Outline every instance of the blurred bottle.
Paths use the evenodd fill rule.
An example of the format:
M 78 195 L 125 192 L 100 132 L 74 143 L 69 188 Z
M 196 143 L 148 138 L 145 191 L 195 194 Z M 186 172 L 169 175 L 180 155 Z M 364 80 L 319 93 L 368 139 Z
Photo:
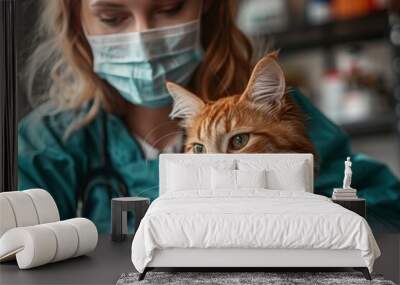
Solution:
M 330 0 L 310 0 L 307 2 L 306 9 L 306 17 L 309 23 L 315 25 L 322 24 L 330 21 L 331 19 L 331 11 Z
M 367 15 L 372 11 L 377 9 L 379 5 L 379 1 L 375 0 L 332 0 L 331 4 L 332 10 L 332 14 L 335 19 L 346 19 L 358 17 Z
M 322 78 L 320 94 L 320 107 L 331 119 L 340 124 L 366 121 L 373 120 L 380 116 L 386 116 L 391 109 L 389 100 L 391 92 L 390 85 L 382 72 L 382 68 L 377 66 L 377 61 L 369 56 L 364 46 L 360 45 L 353 45 L 348 47 L 337 50 L 335 54 L 335 69 L 327 71 Z
M 381 10 L 388 9 L 389 5 L 391 1 L 389 0 L 370 0 L 371 2 L 371 9 L 374 10 Z M 399 1 L 397 0 L 391 0 L 394 1 Z
M 322 111 L 332 120 L 336 122 L 340 122 L 342 115 L 343 104 L 342 104 L 345 92 L 345 83 L 339 73 L 336 69 L 332 69 L 327 71 L 323 76 L 321 82 L 320 89 L 321 87 L 320 93 L 321 95 L 319 104 Z
M 325 114 L 331 119 L 337 123 L 341 124 L 346 123 L 358 122 L 369 119 L 372 114 L 372 103 L 371 92 L 365 86 L 361 86 L 358 82 L 335 69 L 326 72 L 322 79 L 321 86 L 321 90 L 320 107 Z
M 288 27 L 289 19 L 289 11 L 287 1 L 279 0 L 246 0 L 240 2 L 237 21 L 239 28 L 247 34 L 250 35 L 263 35 L 284 30 Z
M 372 117 L 374 115 L 372 109 L 372 103 L 373 95 L 370 89 L 363 85 L 358 82 L 357 77 L 357 71 L 354 71 L 354 75 L 350 78 L 347 79 L 347 84 L 344 97 L 342 114 L 341 123 L 347 123 L 365 121 Z

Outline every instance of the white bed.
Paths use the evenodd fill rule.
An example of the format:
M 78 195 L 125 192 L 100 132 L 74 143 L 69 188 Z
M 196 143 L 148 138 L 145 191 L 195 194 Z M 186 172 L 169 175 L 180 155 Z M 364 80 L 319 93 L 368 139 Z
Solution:
M 205 154 L 198 155 L 180 154 L 165 154 L 160 156 L 160 197 L 153 202 L 142 221 L 137 231 L 132 244 L 132 261 L 136 269 L 143 274 L 139 277 L 143 279 L 146 271 L 156 267 L 238 267 L 352 267 L 360 269 L 368 279 L 372 270 L 374 261 L 381 254 L 366 220 L 360 216 L 332 202 L 328 198 L 313 194 L 313 157 L 309 154 Z M 217 179 L 226 172 L 235 174 L 235 189 L 230 188 L 229 184 Z M 261 188 L 258 179 L 265 169 L 266 185 Z M 207 179 L 213 180 L 209 185 Z

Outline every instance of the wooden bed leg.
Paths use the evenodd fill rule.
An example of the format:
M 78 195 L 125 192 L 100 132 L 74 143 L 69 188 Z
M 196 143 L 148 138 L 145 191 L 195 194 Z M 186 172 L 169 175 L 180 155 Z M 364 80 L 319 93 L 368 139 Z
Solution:
M 360 271 L 362 272 L 366 280 L 372 280 L 371 276 L 367 267 L 357 267 L 353 269 L 356 269 L 354 270 Z
M 148 270 L 146 267 L 143 272 L 139 274 L 138 281 L 142 281 L 145 277 L 146 274 Z

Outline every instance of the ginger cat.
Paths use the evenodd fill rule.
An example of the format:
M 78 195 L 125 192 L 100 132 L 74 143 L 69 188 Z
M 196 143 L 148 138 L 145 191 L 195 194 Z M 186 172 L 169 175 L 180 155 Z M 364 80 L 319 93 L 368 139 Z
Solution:
M 260 60 L 254 68 L 247 86 L 243 93 L 221 98 L 213 102 L 205 102 L 197 96 L 177 84 L 167 82 L 167 87 L 174 100 L 173 109 L 169 117 L 183 119 L 180 123 L 186 130 L 185 152 L 190 153 L 289 153 L 293 152 L 302 153 L 314 153 L 314 146 L 305 131 L 303 114 L 291 99 L 287 93 L 283 71 L 277 62 L 277 53 L 270 53 Z

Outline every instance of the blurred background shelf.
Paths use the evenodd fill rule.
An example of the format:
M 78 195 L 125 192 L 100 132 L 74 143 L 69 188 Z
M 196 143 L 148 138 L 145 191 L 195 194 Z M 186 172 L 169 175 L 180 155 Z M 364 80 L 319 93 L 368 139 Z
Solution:
M 400 0 L 241 0 L 238 18 L 239 27 L 251 38 L 257 55 L 262 56 L 267 51 L 276 49 L 280 51 L 280 60 L 286 76 L 287 85 L 297 87 L 329 118 L 341 127 L 352 139 L 353 150 L 363 152 L 388 164 L 400 176 Z
M 300 26 L 292 26 L 288 29 L 281 32 L 271 33 L 268 37 L 272 38 L 276 47 L 280 49 L 283 54 L 313 48 L 323 48 L 330 47 L 334 45 L 381 39 L 387 36 L 389 25 L 387 10 L 372 12 L 368 15 L 346 20 L 332 21 L 324 24 L 314 25 L 308 24 Z
M 366 120 L 361 121 L 357 121 L 349 123 L 340 124 L 340 127 L 345 130 L 348 134 L 354 138 L 361 138 L 367 136 L 389 134 L 395 131 L 395 118 L 394 114 L 382 114 L 375 117 L 370 118 Z

